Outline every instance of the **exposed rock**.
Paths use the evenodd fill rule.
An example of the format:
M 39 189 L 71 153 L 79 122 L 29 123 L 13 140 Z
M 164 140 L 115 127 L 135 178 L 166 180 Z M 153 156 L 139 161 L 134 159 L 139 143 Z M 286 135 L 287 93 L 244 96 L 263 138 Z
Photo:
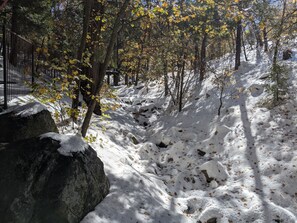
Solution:
M 212 218 L 206 221 L 208 222 L 205 223 L 217 223 L 217 219 L 216 218 Z
M 109 182 L 104 172 L 103 164 L 97 156 L 96 152 L 90 147 L 79 149 L 73 149 L 65 148 L 72 154 L 62 155 L 60 150 L 64 143 L 51 138 L 47 134 L 42 137 L 28 139 L 7 144 L 0 144 L 0 210 L 1 222 L 26 223 L 77 223 L 89 212 L 93 210 L 98 203 L 108 194 L 109 188 Z
M 197 149 L 198 155 L 203 156 L 207 153 L 199 149 Z
M 138 145 L 136 144 L 140 144 L 139 143 L 138 139 L 135 137 L 136 136 L 131 133 L 128 133 L 127 136 L 133 144 Z
M 161 141 L 159 144 L 157 144 L 158 147 L 163 148 L 167 148 L 169 146 L 167 145 Z
M 292 58 L 293 54 L 293 51 L 289 49 L 288 49 L 284 51 L 283 52 L 283 60 L 287 60 L 291 58 Z
M 201 170 L 201 171 L 204 175 L 206 179 L 206 182 L 209 183 L 213 181 L 215 179 L 209 176 L 207 171 L 205 170 Z
M 226 180 L 229 176 L 228 172 L 220 162 L 213 160 L 212 160 L 205 163 L 201 166 L 200 167 L 201 172 L 205 175 L 206 179 L 206 180 L 209 184 L 212 180 L 216 180 L 219 183 Z
M 261 95 L 264 91 L 264 87 L 262 85 L 254 84 L 250 86 L 249 89 L 251 93 L 251 94 L 253 97 L 257 97 Z
M 53 119 L 52 118 L 50 113 L 41 103 L 33 102 L 28 104 L 21 106 L 11 108 L 5 111 L 0 114 L 0 142 L 13 142 L 19 140 L 25 139 L 38 136 L 41 134 L 49 132 L 58 132 L 58 130 Z

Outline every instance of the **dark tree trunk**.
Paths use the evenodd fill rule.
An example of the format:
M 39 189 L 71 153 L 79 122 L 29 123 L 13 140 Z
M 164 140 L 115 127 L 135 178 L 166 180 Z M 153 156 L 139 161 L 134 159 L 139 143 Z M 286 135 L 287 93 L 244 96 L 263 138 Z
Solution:
M 168 78 L 168 72 L 167 65 L 167 61 L 164 61 L 163 66 L 164 82 L 165 97 L 166 96 L 170 95 L 169 94 Z
M 129 78 L 128 74 L 125 74 L 125 85 L 129 85 Z
M 194 56 L 194 64 L 193 62 L 194 66 L 193 64 L 194 74 L 196 76 L 198 76 L 199 64 L 199 48 L 198 41 L 195 41 Z
M 185 53 L 182 58 L 183 59 L 182 64 L 181 74 L 180 83 L 179 99 L 179 112 L 183 111 L 182 110 L 183 104 L 183 92 L 184 94 L 183 89 L 184 91 L 183 87 L 184 83 L 183 84 L 184 80 L 185 66 Z
M 242 26 L 242 22 L 240 19 L 237 23 L 236 38 L 236 50 L 235 55 L 236 53 L 235 58 L 235 70 L 239 70 L 238 69 L 240 65 L 241 48 L 241 40 Z
M 258 46 L 263 47 L 263 41 L 261 37 L 261 33 L 259 28 L 257 24 L 255 22 L 255 21 L 252 22 L 252 26 L 254 30 L 256 38 L 257 44 L 257 48 Z
M 207 34 L 208 33 L 204 32 L 201 48 L 200 57 L 200 75 L 199 80 L 200 82 L 204 80 L 206 69 L 206 54 L 207 38 Z
M 78 49 L 77 55 L 77 59 L 80 63 L 81 64 L 83 52 L 85 51 L 86 43 L 86 39 L 88 31 L 90 19 L 91 11 L 93 3 L 93 0 L 85 0 L 84 10 L 83 27 L 83 31 L 82 33 L 80 45 Z M 77 109 L 79 104 L 79 95 L 81 88 L 81 80 L 79 79 L 77 80 L 76 81 L 76 88 L 74 91 L 75 98 L 72 101 L 72 109 Z M 75 113 L 73 113 L 72 116 L 73 121 L 77 122 L 77 116 L 76 118 Z
M 116 74 L 115 72 L 113 78 L 114 86 L 118 86 L 119 85 L 120 77 L 120 73 L 117 72 Z
M 95 89 L 95 96 L 98 95 L 102 87 L 104 78 L 109 62 L 110 62 L 113 50 L 117 37 L 117 35 L 121 26 L 121 21 L 125 15 L 126 10 L 130 1 L 131 0 L 125 0 L 121 7 L 119 12 L 114 22 L 111 35 L 109 39 L 109 42 L 106 49 L 106 54 L 103 62 L 100 67 L 98 77 L 98 82 Z M 81 132 L 83 137 L 85 137 L 91 120 L 92 114 L 95 108 L 96 104 L 96 100 L 94 98 L 88 106 L 88 109 L 84 120 L 82 126 Z
M 265 25 L 263 31 L 264 45 L 264 51 L 267 52 L 268 52 L 268 42 L 267 33 L 267 29 Z

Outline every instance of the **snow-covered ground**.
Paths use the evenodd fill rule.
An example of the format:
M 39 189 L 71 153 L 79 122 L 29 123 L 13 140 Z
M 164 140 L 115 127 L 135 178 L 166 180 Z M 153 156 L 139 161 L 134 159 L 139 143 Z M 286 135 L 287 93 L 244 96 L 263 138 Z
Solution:
M 81 223 L 168 222 L 211 222 L 232 223 L 261 222 L 270 223 L 275 222 L 292 223 L 297 222 L 297 106 L 297 62 L 295 53 L 293 59 L 282 62 L 290 68 L 289 95 L 284 103 L 271 109 L 261 106 L 268 97 L 264 87 L 268 80 L 264 78 L 269 74 L 270 58 L 262 52 L 260 56 L 255 50 L 249 52 L 249 62 L 243 62 L 239 70 L 228 77 L 229 85 L 225 88 L 223 96 L 223 105 L 220 116 L 217 115 L 219 104 L 219 89 L 213 82 L 214 74 L 210 74 L 201 86 L 194 84 L 190 87 L 190 92 L 182 113 L 175 112 L 168 105 L 169 98 L 164 99 L 162 83 L 153 82 L 143 87 L 119 87 L 118 92 L 122 107 L 114 112 L 110 112 L 111 119 L 104 121 L 94 118 L 90 133 L 98 138 L 92 145 L 105 164 L 105 170 L 111 182 L 110 194 L 96 208 L 83 219 Z M 218 75 L 224 66 L 229 67 L 229 61 L 225 58 L 212 64 Z
M 239 70 L 227 76 L 228 85 L 223 91 L 223 104 L 220 117 L 218 114 L 220 89 L 213 81 L 215 76 L 223 72 L 234 61 L 227 57 L 212 62 L 212 67 L 216 74 L 210 73 L 201 86 L 193 79 L 189 88 L 183 111 L 179 113 L 169 103 L 170 99 L 164 97 L 164 91 L 162 82 L 155 82 L 135 87 L 122 86 L 117 88 L 118 102 L 121 106 L 118 110 L 109 112 L 110 118 L 103 120 L 94 115 L 89 134 L 97 138 L 91 145 L 97 152 L 104 165 L 111 184 L 110 193 L 100 204 L 80 222 L 85 223 L 158 223 L 210 222 L 227 223 L 274 223 L 297 223 L 297 76 L 297 58 L 295 53 L 293 59 L 282 62 L 290 68 L 289 93 L 281 105 L 269 109 L 261 105 L 267 100 L 267 93 L 264 88 L 271 63 L 268 55 L 252 50 L 248 55 L 250 61 L 243 62 Z

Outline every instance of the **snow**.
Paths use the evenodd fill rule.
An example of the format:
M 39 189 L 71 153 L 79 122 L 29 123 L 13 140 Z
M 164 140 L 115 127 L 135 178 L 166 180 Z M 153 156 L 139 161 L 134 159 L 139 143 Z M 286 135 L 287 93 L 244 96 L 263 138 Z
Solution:
M 230 83 L 226 88 L 223 95 L 223 106 L 220 117 L 216 116 L 219 105 L 218 89 L 213 82 L 213 74 L 209 73 L 207 79 L 200 85 L 193 81 L 189 90 L 183 111 L 179 113 L 170 105 L 169 98 L 164 98 L 162 82 L 155 82 L 139 87 L 119 87 L 117 90 L 122 108 L 110 113 L 111 119 L 103 121 L 94 116 L 90 134 L 97 135 L 97 140 L 92 145 L 105 164 L 105 169 L 111 183 L 111 192 L 96 208 L 83 219 L 81 223 L 138 222 L 205 222 L 215 217 L 218 223 L 275 222 L 297 223 L 297 155 L 296 144 L 297 106 L 296 95 L 297 78 L 294 74 L 297 70 L 296 62 L 292 60 L 282 62 L 291 67 L 289 98 L 281 105 L 271 109 L 261 106 L 268 96 L 265 87 L 267 81 L 263 76 L 268 75 L 272 57 L 262 52 L 257 57 L 257 50 L 251 50 L 248 55 L 250 61 L 242 63 L 241 68 L 230 77 Z M 234 60 L 228 56 L 211 64 L 218 74 Z M 212 181 L 208 182 L 203 170 L 207 172 Z M 132 137 L 136 138 L 138 143 L 134 145 Z M 99 130 L 103 125 L 105 130 Z
M 83 140 L 81 136 L 77 135 L 62 135 L 57 133 L 51 132 L 50 133 L 46 133 L 41 135 L 40 137 L 41 139 L 46 138 L 52 138 L 52 139 L 60 142 L 60 146 L 62 146 L 57 150 L 61 155 L 68 156 L 73 156 L 72 154 L 74 153 L 83 152 L 88 148 L 88 144 Z
M 228 78 L 228 84 L 223 91 L 223 104 L 220 117 L 218 116 L 219 100 L 219 88 L 214 82 L 215 74 L 210 72 L 201 85 L 189 71 L 185 77 L 190 79 L 183 110 L 180 114 L 168 98 L 164 97 L 163 83 L 155 81 L 135 87 L 120 86 L 115 89 L 119 98 L 115 101 L 122 106 L 118 110 L 108 112 L 110 119 L 103 119 L 95 115 L 87 135 L 97 137 L 91 144 L 104 164 L 105 171 L 111 183 L 110 193 L 94 210 L 86 215 L 81 223 L 123 223 L 127 222 L 164 223 L 195 223 L 200 221 L 204 223 L 213 218 L 219 223 L 275 223 L 279 222 L 290 223 L 297 223 L 297 94 L 297 69 L 296 56 L 291 60 L 281 62 L 290 68 L 288 93 L 280 105 L 270 108 L 263 106 L 269 96 L 265 89 L 271 63 L 271 55 L 258 50 L 248 50 L 248 62 L 243 61 L 241 67 Z M 62 155 L 70 155 L 74 152 L 84 151 L 87 145 L 78 136 L 62 136 L 52 133 L 43 136 L 60 141 Z M 226 55 L 222 58 L 212 61 L 211 66 L 217 75 L 222 73 L 234 63 L 231 55 Z M 204 170 L 211 179 L 207 180 Z
M 4 114 L 8 113 L 13 112 L 15 116 L 26 117 L 28 117 L 36 114 L 44 110 L 47 110 L 46 106 L 38 102 L 30 102 L 26 104 L 20 106 L 18 105 L 12 107 L 8 107 L 10 108 L 6 110 L 1 113 L 0 114 Z

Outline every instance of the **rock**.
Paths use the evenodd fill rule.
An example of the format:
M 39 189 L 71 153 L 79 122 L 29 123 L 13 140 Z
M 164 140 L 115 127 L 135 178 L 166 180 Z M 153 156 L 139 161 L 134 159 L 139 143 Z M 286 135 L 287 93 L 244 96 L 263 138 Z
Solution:
M 287 60 L 292 58 L 293 54 L 293 51 L 289 49 L 288 49 L 284 51 L 283 52 L 283 60 Z
M 167 148 L 169 146 L 167 145 L 161 141 L 159 144 L 157 144 L 158 147 L 163 148 Z
M 127 136 L 133 144 L 137 145 L 138 143 L 139 145 L 139 142 L 137 138 L 131 133 L 128 133 Z
M 217 219 L 216 218 L 212 218 L 206 221 L 208 222 L 205 223 L 217 223 Z
M 45 136 L 32 138 L 7 144 L 0 144 L 0 210 L 1 222 L 28 223 L 77 223 L 89 212 L 93 210 L 98 203 L 102 201 L 109 191 L 109 182 L 104 172 L 103 164 L 97 156 L 96 152 L 89 146 L 80 150 L 76 148 L 68 150 L 72 154 L 61 155 L 62 142 L 56 140 L 50 137 Z M 62 135 L 51 133 L 56 138 L 63 138 Z M 69 139 L 70 144 L 66 145 L 69 147 L 72 143 Z M 82 146 L 85 143 L 77 143 Z
M 203 164 L 200 168 L 201 172 L 205 175 L 206 179 L 206 180 L 209 184 L 212 180 L 216 180 L 219 183 L 226 180 L 229 176 L 228 172 L 220 162 L 213 160 L 212 160 Z
M 38 136 L 41 134 L 49 132 L 58 132 L 58 130 L 53 119 L 52 118 L 50 112 L 46 108 L 46 107 L 41 104 L 37 102 L 33 102 L 22 106 L 14 107 L 4 111 L 4 112 L 0 113 L 0 142 L 13 142 L 19 140 L 25 139 Z
M 254 84 L 250 86 L 249 89 L 250 92 L 253 97 L 257 97 L 261 95 L 264 91 L 264 87 L 262 85 L 256 84 Z
M 199 149 L 197 149 L 198 155 L 203 156 L 207 153 Z

